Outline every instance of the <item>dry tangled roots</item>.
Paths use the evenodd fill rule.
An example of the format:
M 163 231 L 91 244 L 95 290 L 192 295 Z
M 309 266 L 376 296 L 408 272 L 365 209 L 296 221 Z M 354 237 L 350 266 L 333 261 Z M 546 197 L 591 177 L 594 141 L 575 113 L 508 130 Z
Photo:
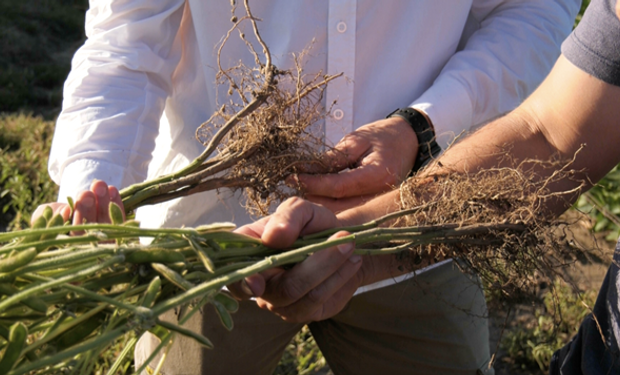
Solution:
M 583 255 L 581 250 L 569 241 L 572 223 L 556 221 L 542 208 L 547 199 L 568 199 L 576 190 L 559 194 L 550 194 L 549 187 L 559 180 L 575 176 L 574 171 L 568 170 L 563 163 L 556 161 L 543 162 L 530 160 L 522 163 L 513 168 L 495 168 L 471 174 L 450 173 L 447 167 L 436 168 L 436 174 L 422 178 L 412 177 L 401 186 L 401 203 L 403 208 L 422 206 L 415 214 L 399 218 L 397 226 L 440 226 L 451 223 L 463 228 L 485 225 L 489 230 L 462 237 L 461 241 L 423 245 L 411 249 L 410 257 L 413 269 L 448 258 L 454 258 L 463 269 L 480 275 L 492 295 L 501 301 L 520 302 L 536 298 L 541 285 L 551 285 L 557 276 L 565 276 L 566 267 Z M 543 179 L 543 171 L 556 171 Z M 514 230 L 505 230 L 507 224 L 514 225 Z

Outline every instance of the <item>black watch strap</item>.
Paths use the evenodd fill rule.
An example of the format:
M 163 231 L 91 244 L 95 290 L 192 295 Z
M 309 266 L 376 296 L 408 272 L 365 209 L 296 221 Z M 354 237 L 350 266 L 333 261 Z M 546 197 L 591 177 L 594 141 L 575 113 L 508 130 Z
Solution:
M 400 108 L 389 114 L 386 118 L 390 118 L 396 116 L 403 118 L 410 124 L 416 135 L 418 140 L 418 153 L 413 167 L 412 172 L 416 172 L 440 154 L 441 150 L 440 146 L 436 142 L 435 132 L 424 115 L 418 111 L 412 108 Z

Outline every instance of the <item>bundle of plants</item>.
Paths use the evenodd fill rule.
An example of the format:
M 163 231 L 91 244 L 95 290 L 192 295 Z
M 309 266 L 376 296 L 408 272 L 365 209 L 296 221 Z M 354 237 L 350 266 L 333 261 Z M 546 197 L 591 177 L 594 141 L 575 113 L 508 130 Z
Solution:
M 89 373 L 94 361 L 116 339 L 129 333 L 133 336 L 107 373 L 112 374 L 130 358 L 133 344 L 142 333 L 149 331 L 160 337 L 161 344 L 152 357 L 170 345 L 172 336 L 179 334 L 189 336 L 205 347 L 213 346 L 209 339 L 181 327 L 190 316 L 208 304 L 215 308 L 226 328 L 233 328 L 232 314 L 238 303 L 222 290 L 224 286 L 268 269 L 298 263 L 314 252 L 339 244 L 354 241 L 358 255 L 398 254 L 404 265 L 414 270 L 446 258 L 455 258 L 465 271 L 479 273 L 503 301 L 513 302 L 535 297 L 539 283 L 553 278 L 578 255 L 578 250 L 568 245 L 565 236 L 569 228 L 567 224 L 547 220 L 540 212 L 540 204 L 551 197 L 546 187 L 572 172 L 559 172 L 540 180 L 534 168 L 525 169 L 523 164 L 517 167 L 487 170 L 471 175 L 444 173 L 422 179 L 412 178 L 402 186 L 402 210 L 364 225 L 333 229 L 301 238 L 287 251 L 266 248 L 259 240 L 231 232 L 232 224 L 216 224 L 194 228 L 164 229 L 140 229 L 134 221 L 123 223 L 120 207 L 110 204 L 112 224 L 67 225 L 48 209 L 30 230 L 0 234 L 0 289 L 0 347 L 3 352 L 0 368 L 2 374 L 53 373 Z M 162 321 L 157 317 L 173 308 L 180 311 L 178 323 Z M 330 235 L 340 230 L 351 232 L 349 236 L 329 240 Z M 148 245 L 140 244 L 137 237 L 149 237 L 154 240 Z M 67 236 L 68 231 L 85 231 L 81 236 Z M 556 167 L 558 163 L 548 163 L 547 167 Z

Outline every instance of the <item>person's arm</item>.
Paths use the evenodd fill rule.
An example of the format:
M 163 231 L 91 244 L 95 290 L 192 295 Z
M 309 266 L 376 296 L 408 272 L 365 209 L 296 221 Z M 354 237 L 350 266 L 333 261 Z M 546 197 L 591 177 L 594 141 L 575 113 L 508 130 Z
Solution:
M 86 33 L 88 38 L 73 58 L 71 71 L 64 87 L 63 109 L 58 119 L 50 154 L 49 171 L 53 180 L 60 185 L 59 200 L 65 202 L 67 195 L 76 198 L 78 192 L 88 190 L 93 180 L 98 179 L 120 188 L 144 180 L 158 133 L 165 100 L 172 90 L 172 75 L 180 59 L 180 43 L 173 43 L 178 33 L 185 6 L 184 0 L 133 1 L 117 0 L 113 1 L 91 1 L 86 17 Z
M 506 151 L 517 161 L 530 158 L 547 159 L 554 154 L 566 159 L 572 159 L 578 149 L 585 144 L 577 156 L 572 168 L 581 171 L 593 182 L 599 180 L 620 161 L 620 148 L 617 144 L 620 137 L 620 87 L 608 84 L 584 72 L 561 56 L 548 77 L 527 101 L 510 114 L 485 126 L 447 151 L 439 160 L 445 166 L 449 166 L 453 173 L 465 173 L 499 165 Z M 312 263 L 313 267 L 298 267 L 296 272 L 278 271 L 278 288 L 271 287 L 269 276 L 266 281 L 258 276 L 248 280 L 252 294 L 259 297 L 259 305 L 275 312 L 287 320 L 326 319 L 340 311 L 332 306 L 344 306 L 351 297 L 350 284 L 363 285 L 394 276 L 398 273 L 398 260 L 393 257 L 363 257 L 362 265 L 354 275 L 340 271 L 347 256 L 335 256 L 323 258 L 323 263 Z M 297 199 L 284 205 L 276 215 L 242 228 L 241 232 L 261 237 L 267 246 L 287 247 L 301 233 L 306 233 L 330 227 L 363 223 L 400 208 L 399 191 L 394 190 L 359 207 L 342 212 L 336 219 L 324 207 Z M 329 270 L 335 269 L 334 274 L 345 275 L 349 278 L 332 284 L 331 277 L 322 273 L 315 277 L 318 268 L 325 267 L 330 261 Z M 559 192 L 575 188 L 578 182 L 567 179 L 550 187 Z M 549 210 L 559 214 L 567 208 L 568 201 L 547 201 Z M 243 297 L 243 291 L 233 287 L 238 296 Z M 335 255 L 337 249 L 327 249 Z
M 170 94 L 172 74 L 179 61 L 181 51 L 173 46 L 183 16 L 185 0 L 150 1 L 92 1 L 86 17 L 86 42 L 76 53 L 72 62 L 72 68 L 64 88 L 63 108 L 57 122 L 49 162 L 49 175 L 60 187 L 58 203 L 49 204 L 55 212 L 61 213 L 66 221 L 70 211 L 66 202 L 68 196 L 74 198 L 76 211 L 73 220 L 76 225 L 84 222 L 109 222 L 108 205 L 111 200 L 123 207 L 116 187 L 122 188 L 144 179 L 154 146 L 166 97 Z M 33 216 L 33 220 L 42 213 L 45 204 L 38 207 Z
M 570 32 L 581 1 L 540 0 L 516 1 L 495 0 L 491 1 L 474 1 L 463 39 L 464 45 L 448 61 L 431 87 L 410 105 L 427 115 L 438 137 L 438 142 L 444 149 L 453 138 L 471 127 L 488 121 L 515 108 L 534 90 L 547 74 L 560 53 L 560 44 Z M 343 153 L 331 153 L 327 158 L 340 173 L 297 176 L 311 200 L 329 207 L 338 212 L 368 200 L 375 194 L 390 190 L 407 176 L 417 153 L 417 139 L 408 124 L 401 119 L 394 118 L 381 120 L 365 126 L 345 137 L 336 148 Z

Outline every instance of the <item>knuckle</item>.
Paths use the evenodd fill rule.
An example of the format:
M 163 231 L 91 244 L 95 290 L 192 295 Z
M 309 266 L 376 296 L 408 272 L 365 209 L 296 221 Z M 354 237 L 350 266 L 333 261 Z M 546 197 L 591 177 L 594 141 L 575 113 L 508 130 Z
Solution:
M 295 209 L 299 207 L 303 207 L 307 202 L 303 198 L 297 197 L 290 197 L 282 204 L 279 207 L 276 211 L 280 211 L 282 209 Z
M 350 262 L 346 261 L 344 265 L 337 270 L 335 274 L 341 281 L 343 285 L 347 283 L 351 278 L 355 277 L 357 265 L 354 264 Z
M 320 283 L 320 285 L 308 292 L 305 297 L 310 304 L 313 305 L 321 304 L 324 302 L 326 295 L 326 290 L 324 285 Z
M 305 289 L 301 283 L 296 282 L 292 282 L 288 281 L 290 282 L 286 282 L 282 285 L 281 294 L 282 297 L 285 302 L 291 302 L 296 301 L 302 298 L 305 293 Z
M 346 184 L 341 180 L 336 180 L 333 185 L 332 188 L 332 196 L 337 199 L 340 199 L 345 197 L 346 196 L 347 188 Z

